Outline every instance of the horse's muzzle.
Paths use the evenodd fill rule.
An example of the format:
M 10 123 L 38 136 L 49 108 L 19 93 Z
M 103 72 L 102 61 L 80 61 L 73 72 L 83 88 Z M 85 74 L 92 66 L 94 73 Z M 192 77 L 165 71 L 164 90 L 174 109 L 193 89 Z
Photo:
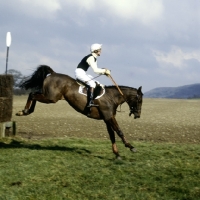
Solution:
M 139 113 L 130 111 L 129 115 L 130 117 L 133 113 L 134 116 L 134 119 L 140 118 L 140 114 Z
M 134 119 L 140 118 L 140 115 L 134 115 Z

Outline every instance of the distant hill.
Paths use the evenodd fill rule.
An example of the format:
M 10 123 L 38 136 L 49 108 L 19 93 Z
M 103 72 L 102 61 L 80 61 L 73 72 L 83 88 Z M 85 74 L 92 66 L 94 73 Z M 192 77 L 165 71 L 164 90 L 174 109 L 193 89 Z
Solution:
M 156 88 L 144 93 L 144 97 L 147 98 L 174 98 L 181 99 L 196 98 L 200 98 L 200 83 L 196 83 L 198 84 L 194 84 L 177 87 L 164 87 Z

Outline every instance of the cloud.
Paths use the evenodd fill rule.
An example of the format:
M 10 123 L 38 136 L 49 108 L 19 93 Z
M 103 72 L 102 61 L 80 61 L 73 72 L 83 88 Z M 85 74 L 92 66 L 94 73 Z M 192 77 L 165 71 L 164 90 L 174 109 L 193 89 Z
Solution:
M 61 9 L 61 5 L 59 0 L 24 0 L 20 0 L 20 4 L 19 2 L 18 5 L 19 11 L 29 16 L 31 16 L 37 18 L 50 18 L 54 17 L 54 15 L 57 11 Z
M 59 2 L 62 3 L 63 10 L 68 10 L 69 12 L 73 9 L 75 8 L 76 10 L 76 14 L 82 16 L 82 18 L 84 18 L 86 13 L 87 14 L 92 14 L 94 19 L 97 15 L 99 19 L 105 19 L 106 18 L 110 20 L 111 19 L 116 22 L 120 22 L 116 20 L 118 19 L 130 21 L 138 21 L 146 25 L 152 23 L 153 21 L 161 19 L 164 7 L 163 8 L 162 0 L 150 0 L 152 1 L 146 0 L 103 0 L 99 1 L 87 0 L 77 0 L 75 1 L 71 0 L 67 0 L 64 2 Z
M 35 1 L 29 0 L 20 0 L 24 5 L 28 5 L 31 9 L 31 10 L 35 8 L 40 8 L 44 9 L 44 11 L 54 12 L 61 8 L 59 0 L 41 0 L 43 1 L 39 0 L 33 0 Z
M 199 63 L 200 61 L 200 51 L 195 51 L 195 50 L 187 52 L 182 50 L 180 47 L 173 46 L 170 51 L 171 52 L 166 53 L 162 51 L 155 50 L 154 53 L 154 55 L 157 61 L 161 67 L 165 67 L 170 65 L 171 66 L 177 68 L 182 69 L 188 66 L 188 61 L 193 59 L 198 61 Z
M 83 9 L 84 9 L 88 11 L 95 9 L 95 5 L 94 0 L 83 0 L 85 1 L 81 0 L 75 0 L 77 1 L 71 0 L 66 0 L 65 3 L 66 5 L 71 6 L 76 6 L 76 8 Z
M 104 4 L 109 8 L 109 12 L 120 18 L 127 20 L 137 20 L 143 23 L 144 24 L 148 24 L 155 20 L 160 19 L 162 15 L 163 11 L 163 9 L 162 0 L 150 0 L 152 1 L 146 0 L 123 0 L 125 1 L 119 0 L 103 0 Z

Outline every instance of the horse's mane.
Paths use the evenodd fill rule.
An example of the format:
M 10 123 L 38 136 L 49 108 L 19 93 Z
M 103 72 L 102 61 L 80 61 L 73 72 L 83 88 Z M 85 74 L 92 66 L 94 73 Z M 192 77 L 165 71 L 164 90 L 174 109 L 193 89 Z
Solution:
M 132 87 L 119 85 L 119 88 L 122 89 L 132 89 L 137 90 L 137 89 Z M 108 85 L 110 86 L 105 86 L 105 88 L 116 88 L 117 90 L 117 87 L 113 85 Z

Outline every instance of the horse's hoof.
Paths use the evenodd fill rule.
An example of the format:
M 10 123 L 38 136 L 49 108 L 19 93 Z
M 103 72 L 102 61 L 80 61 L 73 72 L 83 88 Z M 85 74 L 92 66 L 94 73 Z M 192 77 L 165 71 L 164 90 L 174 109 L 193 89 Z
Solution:
M 122 160 L 123 159 L 119 156 L 116 156 L 117 161 L 118 160 Z
M 23 110 L 16 113 L 17 116 L 22 116 L 29 115 L 29 114 L 28 110 Z
M 130 149 L 130 151 L 135 152 L 137 152 L 137 149 L 133 147 L 133 148 Z
M 24 115 L 23 111 L 20 111 L 16 113 L 16 116 L 23 116 Z

